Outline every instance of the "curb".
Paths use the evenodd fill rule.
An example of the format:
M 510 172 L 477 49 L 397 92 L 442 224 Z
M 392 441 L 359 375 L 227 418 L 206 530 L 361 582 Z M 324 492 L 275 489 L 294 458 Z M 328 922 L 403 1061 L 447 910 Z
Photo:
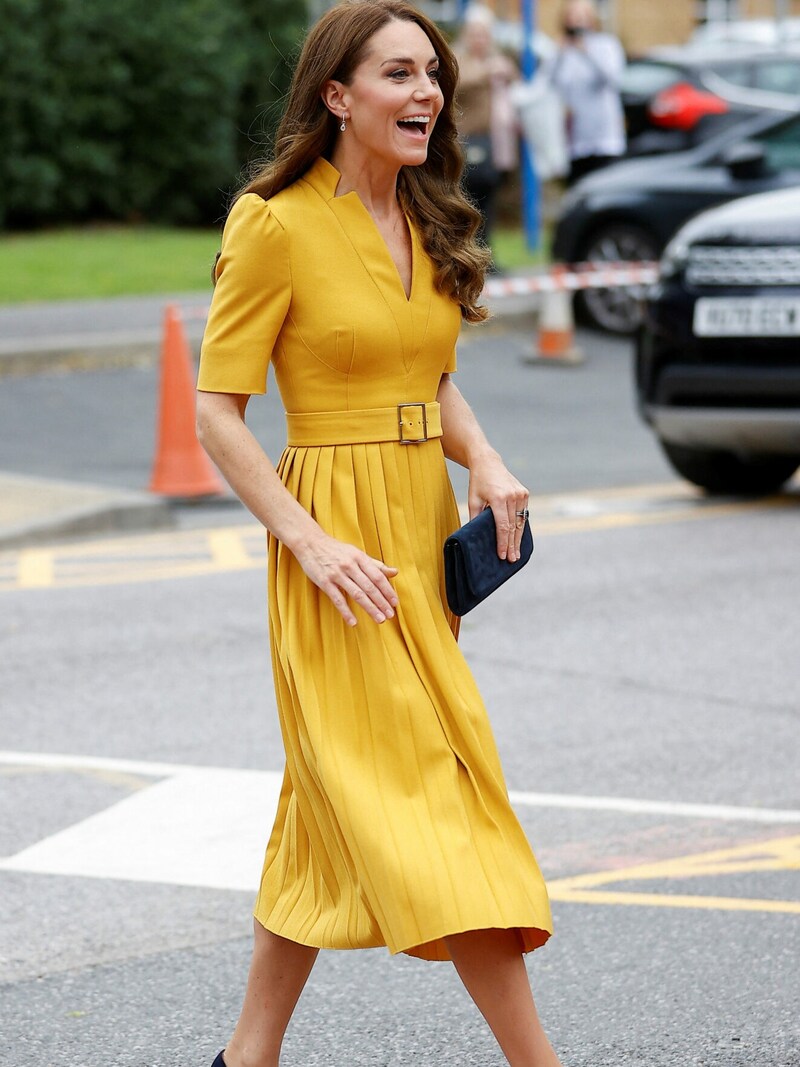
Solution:
M 151 366 L 158 362 L 162 339 L 159 329 L 108 331 L 94 335 L 81 333 L 26 338 L 20 337 L 0 342 L 0 378 L 34 376 L 39 374 L 81 372 L 139 366 Z M 464 326 L 466 330 L 478 329 L 534 331 L 537 327 L 540 300 L 537 293 L 485 300 L 491 315 L 485 326 L 478 327 Z M 204 323 L 190 319 L 184 323 L 193 354 L 198 359 Z
M 7 502 L 5 519 L 0 512 L 0 550 L 23 549 L 75 536 L 122 532 L 138 532 L 175 527 L 175 520 L 169 500 L 144 493 L 110 489 L 78 483 L 48 480 L 4 473 L 0 473 L 0 498 Z
M 28 377 L 55 372 L 62 373 L 99 370 L 151 365 L 155 363 L 158 355 L 157 342 L 146 344 L 126 344 L 71 348 L 67 346 L 57 348 L 23 352 L 9 352 L 0 354 L 0 379 L 14 377 Z
M 121 333 L 117 339 L 107 336 L 97 340 L 81 338 L 72 341 L 67 336 L 59 343 L 50 342 L 36 348 L 33 344 L 16 346 L 7 343 L 0 351 L 0 379 L 7 377 L 23 377 L 55 372 L 65 373 L 153 365 L 158 361 L 161 345 L 160 334 L 134 337 Z M 189 331 L 189 341 L 195 357 L 199 356 L 201 331 Z
M 162 340 L 164 311 L 169 304 L 175 304 L 187 313 L 187 334 L 198 351 L 204 323 L 195 313 L 198 305 L 208 301 L 209 295 L 203 292 L 73 300 L 0 306 L 0 377 L 35 375 L 41 373 L 89 370 L 151 364 L 157 360 Z

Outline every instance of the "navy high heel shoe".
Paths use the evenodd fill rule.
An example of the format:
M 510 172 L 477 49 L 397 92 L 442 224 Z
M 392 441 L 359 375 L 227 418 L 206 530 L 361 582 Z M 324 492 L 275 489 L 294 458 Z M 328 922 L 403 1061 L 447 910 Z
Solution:
M 227 1067 L 223 1058 L 223 1049 L 217 1056 L 213 1062 L 211 1067 Z

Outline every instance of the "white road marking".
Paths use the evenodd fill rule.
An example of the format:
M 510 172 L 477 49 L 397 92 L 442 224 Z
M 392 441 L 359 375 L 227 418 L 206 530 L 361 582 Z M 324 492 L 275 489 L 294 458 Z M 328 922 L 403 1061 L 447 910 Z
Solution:
M 0 869 L 40 873 L 164 883 L 217 889 L 253 891 L 258 884 L 269 830 L 275 818 L 282 777 L 281 773 L 211 768 L 190 768 L 128 761 L 49 757 L 39 765 L 48 767 L 113 770 L 162 778 L 111 806 L 0 861 Z M 36 758 L 14 758 L 14 754 L 1 753 L 0 763 L 36 766 Z
M 0 859 L 0 870 L 127 880 L 253 892 L 258 884 L 267 838 L 275 816 L 282 773 L 67 755 L 0 752 L 0 765 L 46 769 L 116 771 L 154 779 L 152 784 L 78 823 L 41 840 L 10 857 Z M 519 806 L 563 808 L 750 822 L 800 824 L 800 811 L 650 801 L 623 798 L 578 796 L 511 791 L 511 802 Z
M 597 811 L 615 811 L 633 814 L 659 814 L 673 817 L 773 824 L 800 824 L 800 810 L 760 808 L 694 803 L 655 801 L 625 798 L 533 793 L 508 791 L 512 804 Z

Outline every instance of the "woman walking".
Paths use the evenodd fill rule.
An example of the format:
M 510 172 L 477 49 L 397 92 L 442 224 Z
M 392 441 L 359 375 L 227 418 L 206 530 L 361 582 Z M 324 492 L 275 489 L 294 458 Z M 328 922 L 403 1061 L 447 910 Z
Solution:
M 237 494 L 269 531 L 269 617 L 273 667 L 286 760 L 283 788 L 256 903 L 254 955 L 240 1020 L 216 1067 L 278 1067 L 283 1034 L 320 948 L 387 947 L 430 960 L 451 960 L 513 1067 L 559 1067 L 539 1022 L 521 954 L 544 944 L 552 928 L 543 877 L 509 802 L 485 708 L 456 642 L 458 623 L 443 602 L 442 543 L 459 522 L 444 457 L 469 467 L 469 512 L 493 508 L 501 558 L 517 559 L 528 494 L 491 447 L 451 378 L 460 320 L 479 321 L 487 314 L 477 303 L 489 254 L 473 240 L 481 219 L 458 188 L 462 163 L 452 111 L 458 68 L 436 25 L 402 0 L 355 0 L 330 9 L 311 31 L 301 53 L 273 158 L 241 191 L 226 224 L 198 379 L 198 433 Z M 244 423 L 248 396 L 264 392 L 270 361 L 287 413 L 288 443 L 276 470 Z

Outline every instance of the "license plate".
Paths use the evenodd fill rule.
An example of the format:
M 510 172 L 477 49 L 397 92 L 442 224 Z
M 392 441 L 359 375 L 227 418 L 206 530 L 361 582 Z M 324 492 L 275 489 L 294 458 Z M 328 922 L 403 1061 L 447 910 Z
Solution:
M 706 297 L 697 299 L 694 310 L 693 329 L 696 336 L 705 337 L 789 337 L 800 336 L 800 298 L 771 297 L 737 298 Z

